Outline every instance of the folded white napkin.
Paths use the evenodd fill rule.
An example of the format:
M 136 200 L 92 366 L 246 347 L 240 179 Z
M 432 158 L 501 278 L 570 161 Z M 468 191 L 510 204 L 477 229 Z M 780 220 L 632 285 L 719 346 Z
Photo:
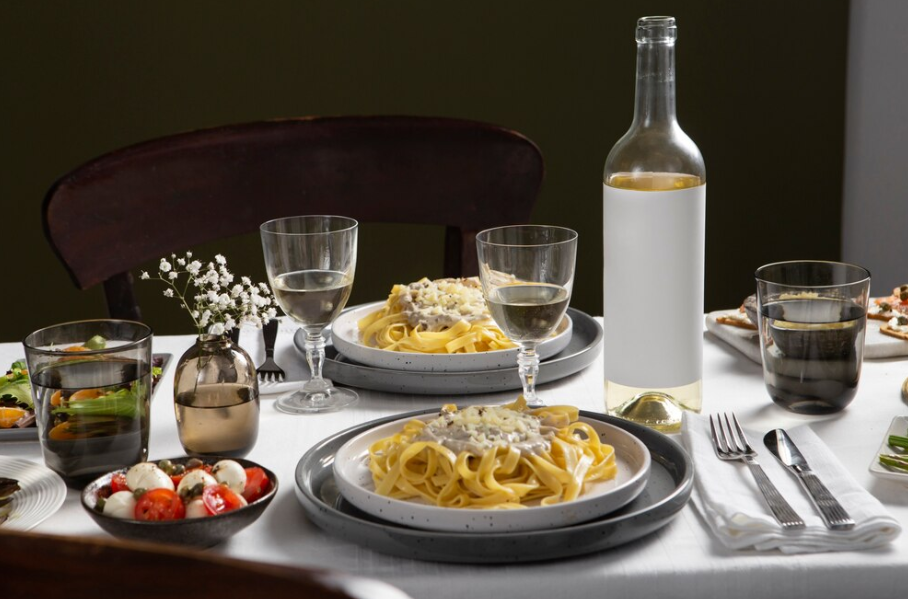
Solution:
M 695 476 L 692 503 L 722 543 L 731 549 L 779 550 L 784 553 L 798 553 L 868 549 L 890 542 L 900 533 L 901 527 L 878 500 L 856 482 L 819 437 L 807 425 L 786 430 L 813 470 L 856 522 L 856 527 L 847 531 L 831 531 L 826 528 L 818 512 L 794 476 L 782 466 L 763 444 L 763 433 L 744 429 L 750 444 L 758 453 L 757 459 L 770 479 L 806 524 L 805 529 L 784 531 L 772 515 L 747 465 L 739 461 L 720 461 L 716 456 L 710 435 L 708 418 L 686 412 L 682 429 L 682 439 L 694 462 Z
M 281 317 L 276 340 L 274 360 L 285 372 L 284 382 L 274 383 L 266 383 L 260 382 L 259 389 L 262 396 L 281 394 L 299 389 L 304 381 L 308 380 L 310 375 L 304 354 L 296 349 L 293 339 L 299 327 L 289 319 Z M 264 343 L 261 329 L 251 326 L 244 326 L 241 330 L 238 345 L 248 353 L 256 366 L 260 365 L 265 359 Z

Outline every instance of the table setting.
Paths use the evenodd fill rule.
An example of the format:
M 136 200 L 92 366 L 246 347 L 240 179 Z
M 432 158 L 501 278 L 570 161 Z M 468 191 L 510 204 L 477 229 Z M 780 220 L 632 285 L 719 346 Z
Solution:
M 437 592 L 437 576 L 458 576 L 488 586 L 524 593 L 540 584 L 540 579 L 563 570 L 572 572 L 572 589 L 591 591 L 607 577 L 616 588 L 635 593 L 678 583 L 678 568 L 704 573 L 705 580 L 682 577 L 677 596 L 691 596 L 714 589 L 723 575 L 753 581 L 771 571 L 785 580 L 801 568 L 826 572 L 825 593 L 837 597 L 852 586 L 853 569 L 884 568 L 905 561 L 900 523 L 908 508 L 899 498 L 907 477 L 879 465 L 888 434 L 908 435 L 905 417 L 889 422 L 898 408 L 898 358 L 862 360 L 861 384 L 846 408 L 824 414 L 805 414 L 770 399 L 759 364 L 711 332 L 704 317 L 704 413 L 686 412 L 680 431 L 669 434 L 607 414 L 602 393 L 601 320 L 564 305 L 539 339 L 557 346 L 542 358 L 538 379 L 539 410 L 576 409 L 575 420 L 591 427 L 594 436 L 614 449 L 618 477 L 572 502 L 496 512 L 468 510 L 447 518 L 452 508 L 434 507 L 376 496 L 367 464 L 372 446 L 415 419 L 428 424 L 445 413 L 446 405 L 512 408 L 528 375 L 501 360 L 519 360 L 516 350 L 488 366 L 488 371 L 510 375 L 511 383 L 477 389 L 438 386 L 409 392 L 384 389 L 381 379 L 346 380 L 343 370 L 335 383 L 358 394 L 355 404 L 317 413 L 289 414 L 276 406 L 279 397 L 297 391 L 312 377 L 303 322 L 275 313 L 263 326 L 250 322 L 236 327 L 235 355 L 224 363 L 246 377 L 245 355 L 253 366 L 274 362 L 245 383 L 258 391 L 255 436 L 250 448 L 210 447 L 210 454 L 232 452 L 245 468 L 261 466 L 270 474 L 266 497 L 232 513 L 257 508 L 238 529 L 212 536 L 153 530 L 151 538 L 159 542 L 208 546 L 212 551 L 246 559 L 342 569 L 387 581 L 417 597 Z M 104 521 L 96 506 L 118 471 L 110 472 L 80 490 L 81 478 L 65 481 L 44 465 L 37 435 L 1 443 L 4 472 L 18 475 L 27 491 L 20 496 L 22 511 L 6 525 L 56 534 L 137 537 L 131 519 Z M 186 460 L 179 455 L 202 455 L 181 432 L 178 397 L 190 363 L 191 379 L 217 385 L 202 373 L 221 357 L 199 365 L 199 335 L 153 337 L 154 354 L 182 356 L 160 364 L 159 383 L 149 394 L 150 427 L 147 459 L 154 463 Z M 840 530 L 830 528 L 818 506 L 763 442 L 765 434 L 784 427 L 812 470 L 852 521 Z M 721 433 L 746 443 L 776 490 L 800 521 L 789 529 L 775 518 L 752 476 L 740 461 L 720 461 L 711 417 L 721 411 L 729 424 Z M 483 370 L 401 370 L 398 363 L 361 365 L 333 348 L 335 320 L 322 327 L 326 355 L 370 371 L 468 377 Z M 68 352 L 40 349 L 37 341 L 0 344 L 0 357 L 13 362 L 32 346 L 51 357 Z M 546 367 L 577 354 L 590 354 L 575 371 L 545 377 Z M 336 315 L 364 314 L 382 303 L 374 301 L 368 308 L 339 306 Z M 74 339 L 90 335 L 84 324 Z M 849 436 L 852 426 L 868 432 Z M 843 575 L 828 571 L 836 563 Z
M 257 562 L 343 572 L 386 582 L 413 597 L 596 595 L 643 597 L 883 596 L 901 591 L 908 560 L 908 457 L 908 285 L 883 298 L 871 296 L 871 272 L 859 265 L 823 260 L 768 262 L 754 271 L 752 296 L 741 307 L 704 314 L 705 170 L 702 156 L 674 118 L 674 18 L 646 17 L 638 21 L 638 101 L 631 129 L 610 152 L 603 176 L 604 227 L 603 314 L 593 316 L 569 305 L 575 285 L 600 284 L 576 273 L 578 232 L 559 225 L 501 224 L 475 233 L 478 275 L 397 282 L 389 272 L 388 297 L 348 306 L 356 274 L 359 222 L 348 215 L 298 215 L 265 220 L 258 226 L 267 283 L 231 272 L 224 255 L 171 254 L 137 277 L 179 303 L 196 333 L 158 336 L 142 321 L 111 318 L 47 324 L 21 341 L 0 342 L 0 363 L 12 364 L 0 387 L 0 532 L 5 528 L 69 537 L 141 540 Z M 670 290 L 655 316 L 639 308 L 657 290 Z M 652 127 L 664 130 L 659 153 L 641 149 Z

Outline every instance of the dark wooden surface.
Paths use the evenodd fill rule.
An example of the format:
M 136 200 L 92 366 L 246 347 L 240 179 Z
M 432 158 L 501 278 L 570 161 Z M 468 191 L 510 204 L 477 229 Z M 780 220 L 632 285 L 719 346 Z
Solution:
M 45 234 L 78 288 L 85 289 L 104 283 L 110 316 L 141 320 L 128 272 L 142 263 L 206 242 L 256 231 L 264 220 L 302 214 L 339 214 L 370 223 L 432 224 L 445 226 L 445 276 L 477 274 L 475 233 L 491 226 L 529 222 L 544 174 L 543 159 L 536 145 L 521 134 L 493 125 L 455 119 L 374 116 L 294 118 L 221 127 L 165 137 L 111 152 L 75 169 L 58 180 L 47 193 L 43 208 Z
M 136 599 L 160 599 L 164 597 L 190 597 L 196 599 L 254 598 L 281 599 L 406 599 L 407 595 L 385 583 L 318 569 L 295 568 L 227 558 L 207 552 L 167 546 L 108 539 L 88 539 L 0 530 L 0 553 L 3 557 L 3 574 L 0 578 L 0 596 L 7 598 L 33 598 L 97 599 L 106 596 Z

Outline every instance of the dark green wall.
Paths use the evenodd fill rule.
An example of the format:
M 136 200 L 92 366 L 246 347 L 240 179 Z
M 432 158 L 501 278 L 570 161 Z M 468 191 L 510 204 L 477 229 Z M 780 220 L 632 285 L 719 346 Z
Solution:
M 752 273 L 759 264 L 785 258 L 839 258 L 847 2 L 822 0 L 743 2 L 693 0 L 620 2 L 434 2 L 422 0 L 402 2 L 6 2 L 0 9 L 0 53 L 3 57 L 0 110 L 3 285 L 0 340 L 18 339 L 35 328 L 58 321 L 104 315 L 101 290 L 77 291 L 43 239 L 40 210 L 43 194 L 58 176 L 103 152 L 162 135 L 223 124 L 298 115 L 401 114 L 451 116 L 492 122 L 521 131 L 536 142 L 545 154 L 547 175 L 533 221 L 574 227 L 581 234 L 574 307 L 601 314 L 601 170 L 610 146 L 624 133 L 632 117 L 636 17 L 670 13 L 678 18 L 678 111 L 682 126 L 699 145 L 706 160 L 708 182 L 707 309 L 736 306 L 752 289 Z M 420 251 L 391 242 L 400 226 L 363 226 L 353 304 L 383 298 L 392 283 L 441 274 L 441 230 L 406 227 Z M 147 320 L 160 333 L 191 332 L 190 323 L 152 282 L 138 285 Z M 258 237 L 248 236 L 196 249 L 198 254 L 224 253 L 235 272 L 265 279 Z M 656 290 L 640 304 L 670 300 L 671 290 Z

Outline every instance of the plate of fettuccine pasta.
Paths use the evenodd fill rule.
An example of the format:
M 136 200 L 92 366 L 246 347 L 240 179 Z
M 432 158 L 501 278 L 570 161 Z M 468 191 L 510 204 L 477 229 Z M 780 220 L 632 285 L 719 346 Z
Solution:
M 443 406 L 439 413 L 393 421 L 371 429 L 351 439 L 337 452 L 334 463 L 334 476 L 341 495 L 357 508 L 377 518 L 415 528 L 442 531 L 494 532 L 544 530 L 585 522 L 613 512 L 636 498 L 646 485 L 650 469 L 650 454 L 645 444 L 629 432 L 605 422 L 581 417 L 573 406 L 527 407 L 521 398 L 506 406 Z
M 340 315 L 332 326 L 332 341 L 340 353 L 354 361 L 365 365 L 402 371 L 427 372 L 460 372 L 490 370 L 513 366 L 517 358 L 518 347 L 497 327 L 485 302 L 478 278 L 422 280 L 406 285 L 394 285 L 386 301 L 367 304 L 349 309 Z M 541 359 L 551 357 L 564 349 L 570 342 L 573 322 L 566 314 L 552 337 L 540 343 L 537 349 Z

